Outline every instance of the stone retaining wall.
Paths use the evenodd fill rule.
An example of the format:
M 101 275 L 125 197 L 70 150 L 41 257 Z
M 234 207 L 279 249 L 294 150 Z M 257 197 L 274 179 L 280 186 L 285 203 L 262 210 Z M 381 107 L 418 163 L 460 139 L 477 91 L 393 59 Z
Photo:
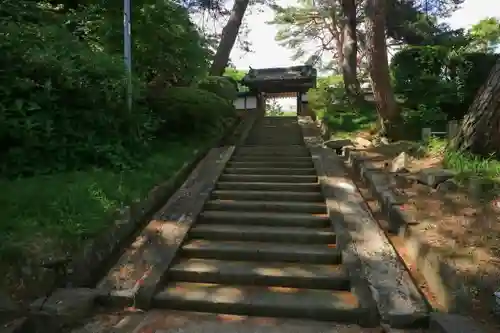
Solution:
M 404 202 L 390 187 L 391 175 L 385 171 L 374 167 L 370 160 L 364 157 L 362 153 L 346 146 L 343 150 L 345 164 L 352 169 L 357 176 L 369 187 L 371 193 L 377 201 L 389 224 L 389 231 L 403 238 L 409 259 L 423 275 L 430 290 L 436 296 L 439 303 L 449 305 L 458 302 L 471 302 L 471 298 L 465 292 L 461 293 L 464 279 L 442 259 L 442 254 L 427 244 L 416 232 L 412 231 L 411 225 L 416 225 L 420 221 L 413 221 L 403 208 Z M 452 315 L 456 323 L 452 320 L 439 314 L 431 318 L 431 325 L 436 332 L 471 332 L 478 333 L 483 332 L 471 319 L 456 315 Z

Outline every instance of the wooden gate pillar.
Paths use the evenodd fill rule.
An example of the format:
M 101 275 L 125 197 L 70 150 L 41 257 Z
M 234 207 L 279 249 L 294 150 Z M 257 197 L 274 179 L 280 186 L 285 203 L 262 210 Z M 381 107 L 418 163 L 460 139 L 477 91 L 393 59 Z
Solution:
M 301 93 L 297 93 L 297 115 L 299 116 L 303 116 L 302 111 L 303 111 L 302 108 L 302 95 Z

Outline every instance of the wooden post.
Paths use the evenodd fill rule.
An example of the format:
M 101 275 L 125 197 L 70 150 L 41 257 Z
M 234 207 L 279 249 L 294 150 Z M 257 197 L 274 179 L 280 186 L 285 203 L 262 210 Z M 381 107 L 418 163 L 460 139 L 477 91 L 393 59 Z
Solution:
M 297 98 L 296 96 L 297 104 L 296 102 L 297 106 L 297 115 L 299 116 L 303 116 L 302 112 L 301 103 L 301 97 L 300 93 L 297 92 L 296 94 Z
M 450 141 L 457 135 L 458 131 L 458 121 L 454 120 L 453 120 L 449 122 L 448 121 L 447 136 L 449 141 Z
M 430 138 L 432 133 L 431 128 L 422 128 L 422 139 L 424 142 L 428 142 Z

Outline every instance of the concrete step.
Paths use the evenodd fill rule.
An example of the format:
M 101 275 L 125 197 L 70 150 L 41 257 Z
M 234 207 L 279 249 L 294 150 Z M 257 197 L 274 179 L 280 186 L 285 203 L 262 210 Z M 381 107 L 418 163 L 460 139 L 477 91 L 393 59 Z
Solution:
M 152 303 L 153 307 L 192 311 L 234 314 L 241 315 L 275 317 L 290 317 L 354 323 L 363 322 L 369 314 L 369 309 L 363 308 L 355 295 L 347 291 L 337 291 L 270 287 L 233 286 L 212 284 L 201 284 L 185 282 L 176 282 L 170 284 L 154 296 Z
M 245 152 L 251 152 L 257 150 L 265 151 L 269 151 L 273 152 L 277 150 L 298 151 L 298 152 L 309 151 L 309 150 L 306 146 L 302 144 L 303 145 L 282 145 L 278 146 L 264 145 L 247 145 L 239 146 L 236 151 Z
M 297 115 L 283 116 L 275 116 L 267 115 L 262 118 L 263 121 L 274 121 L 283 122 L 287 122 L 291 121 L 296 122 L 298 121 L 298 119 Z
M 309 152 L 309 150 L 306 146 L 302 145 L 282 145 L 278 146 L 262 145 L 247 145 L 243 146 L 237 147 L 236 151 L 243 153 L 252 153 L 256 151 L 273 153 L 286 151 L 291 153 L 294 152 L 298 153 Z
M 255 138 L 259 139 L 264 138 L 279 138 L 284 139 L 295 138 L 299 137 L 302 138 L 302 131 L 299 129 L 286 129 L 272 128 L 262 129 L 263 128 L 256 130 L 249 133 L 249 138 Z
M 252 262 L 211 260 L 201 259 L 182 259 L 169 270 L 167 281 L 179 281 L 188 282 L 211 283 L 235 285 L 276 286 L 294 288 L 326 289 L 339 290 L 350 290 L 350 283 L 348 274 L 343 266 L 337 265 L 322 265 L 277 263 Z
M 261 212 L 211 211 L 206 210 L 199 215 L 197 223 L 218 224 L 243 225 L 268 226 L 286 226 L 293 227 L 316 228 L 325 228 L 330 227 L 331 222 L 326 214 L 320 214 L 314 215 L 310 214 L 286 213 L 263 213 Z
M 290 140 L 290 145 L 292 144 L 303 145 L 304 143 L 301 131 L 297 130 L 298 131 L 277 131 L 274 129 L 267 131 L 261 131 L 249 133 L 247 141 L 254 140 L 258 140 L 262 141 L 267 140 L 273 140 L 280 141 L 284 143 Z M 292 143 L 292 141 L 299 141 L 296 143 Z M 249 143 L 245 142 L 245 145 L 250 145 Z
M 227 174 L 244 174 L 267 175 L 316 175 L 316 172 L 314 168 L 254 168 L 256 167 L 250 168 L 238 168 L 230 167 L 223 170 Z
M 267 119 L 265 118 L 260 121 L 257 121 L 256 124 L 261 127 L 268 126 L 291 126 L 295 127 L 298 126 L 298 120 L 296 119 L 279 120 L 277 119 Z
M 341 264 L 341 251 L 336 248 L 335 244 L 287 244 L 279 243 L 275 244 L 266 242 L 247 242 L 225 241 L 216 241 L 200 240 L 190 240 L 181 247 L 181 255 L 185 257 L 193 258 L 246 261 L 289 262 L 297 262 L 315 264 L 325 264 L 330 265 Z
M 310 202 L 325 202 L 320 191 L 308 192 L 274 191 L 229 190 L 216 190 L 212 192 L 212 198 L 223 200 L 254 200 L 287 201 Z
M 219 181 L 228 182 L 272 182 L 305 183 L 317 183 L 317 175 L 269 175 L 247 174 L 222 174 L 219 179 Z
M 284 144 L 289 141 L 288 145 L 295 144 L 300 145 L 304 144 L 302 133 L 298 131 L 285 131 L 287 132 L 282 131 L 278 133 L 271 131 L 263 132 L 265 131 L 250 133 L 244 145 L 253 145 L 248 143 L 248 141 L 253 140 L 259 140 L 263 141 L 263 139 L 268 139 L 280 141 Z M 297 143 L 292 143 L 292 141 L 297 141 Z M 266 145 L 265 141 L 263 144 Z
M 292 162 L 290 163 L 297 162 L 312 162 L 311 156 L 305 157 L 297 157 L 281 156 L 259 155 L 261 156 L 253 155 L 240 155 L 238 156 L 233 156 L 230 162 Z
M 282 134 L 294 134 L 298 135 L 302 134 L 302 130 L 295 125 L 277 126 L 279 125 L 270 125 L 266 126 L 262 126 L 258 127 L 252 129 L 249 134 L 255 136 L 265 134 L 263 135 L 268 135 L 278 137 Z
M 227 165 L 228 167 L 235 168 L 285 168 L 313 168 L 314 166 L 313 161 L 297 161 L 293 162 L 289 161 L 281 161 L 268 161 L 260 162 L 256 161 L 240 162 L 230 161 Z
M 188 236 L 192 239 L 202 239 L 222 241 L 244 241 L 267 242 L 286 243 L 313 244 L 336 243 L 336 234 L 329 228 L 310 228 L 300 227 L 278 226 L 242 225 L 220 224 L 202 224 L 195 225 L 190 231 Z
M 273 150 L 264 150 L 257 149 L 253 150 L 243 151 L 236 150 L 233 156 L 284 156 L 289 157 L 287 156 L 294 157 L 310 157 L 310 153 L 308 150 L 298 151 L 292 150 L 290 151 L 285 149 L 272 151 Z
M 316 192 L 321 190 L 320 184 L 315 182 L 311 183 L 291 183 L 269 182 L 237 182 L 219 181 L 216 186 L 216 189 L 223 190 L 242 190 L 249 191 L 253 190 L 272 191 L 281 191 L 304 192 Z
M 262 145 L 274 145 L 276 146 L 280 145 L 297 144 L 301 144 L 303 143 L 303 139 L 299 137 L 295 138 L 290 137 L 290 138 L 285 139 L 279 138 L 255 138 L 249 137 L 246 142 L 247 144 Z
M 240 211 L 253 212 L 276 212 L 299 213 L 322 214 L 326 214 L 326 204 L 323 202 L 298 202 L 276 201 L 245 201 L 223 200 L 210 200 L 205 205 L 206 210 Z
M 304 143 L 302 138 L 290 139 L 285 139 L 287 140 L 281 139 L 275 139 L 277 140 L 271 139 L 256 139 L 249 138 L 246 142 L 247 144 L 264 145 L 274 145 L 295 144 L 300 144 Z

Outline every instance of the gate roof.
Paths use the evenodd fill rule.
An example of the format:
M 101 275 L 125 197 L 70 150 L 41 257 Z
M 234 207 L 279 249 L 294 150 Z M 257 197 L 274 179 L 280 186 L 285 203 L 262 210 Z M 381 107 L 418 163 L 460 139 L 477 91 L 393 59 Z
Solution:
M 292 66 L 292 67 L 252 69 L 245 76 L 241 81 L 242 84 L 248 87 L 252 90 L 269 93 L 302 92 L 307 92 L 308 89 L 316 87 L 317 70 L 313 67 L 308 65 L 302 66 Z

